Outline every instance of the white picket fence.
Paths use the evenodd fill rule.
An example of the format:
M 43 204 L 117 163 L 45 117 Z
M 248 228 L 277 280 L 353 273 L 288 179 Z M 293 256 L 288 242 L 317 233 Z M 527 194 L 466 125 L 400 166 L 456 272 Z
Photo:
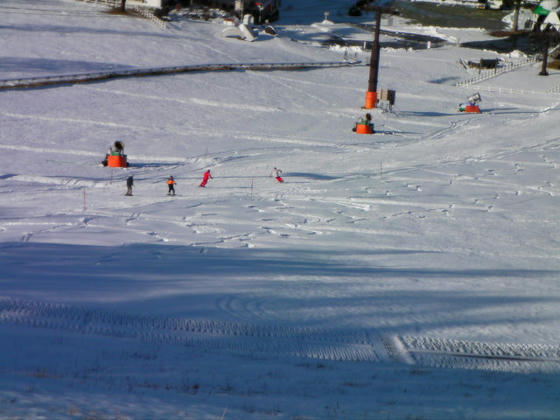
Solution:
M 520 68 L 537 63 L 540 60 L 536 57 L 531 57 L 516 63 L 509 63 L 499 68 L 488 70 L 483 70 L 476 76 L 466 80 L 458 82 L 455 86 L 460 87 L 467 87 L 474 84 L 491 79 L 507 72 L 513 71 Z M 510 88 L 501 88 L 489 86 L 483 87 L 478 87 L 478 90 L 490 92 L 516 94 L 525 95 L 529 94 L 533 95 L 540 94 L 560 94 L 560 85 L 546 91 L 523 90 Z
M 508 63 L 501 67 L 488 70 L 481 70 L 479 74 L 469 79 L 457 82 L 455 86 L 460 87 L 465 87 L 491 79 L 507 72 L 513 71 L 526 66 L 531 65 L 539 61 L 536 57 L 531 57 L 522 61 L 514 63 Z
M 154 15 L 154 9 L 147 7 L 137 6 L 133 6 L 130 8 L 145 18 L 148 19 L 154 24 L 162 29 L 166 29 L 169 27 L 168 26 L 167 22 L 161 19 Z
M 154 24 L 162 29 L 167 29 L 168 27 L 167 22 L 161 19 L 154 15 L 154 9 L 150 7 L 146 6 L 139 5 L 138 2 L 131 1 L 127 1 L 126 10 L 131 10 L 145 18 L 149 20 Z M 121 0 L 79 0 L 88 3 L 102 4 L 107 5 L 113 7 L 117 7 L 121 5 Z
M 523 95 L 525 96 L 530 95 L 532 96 L 537 95 L 541 95 L 560 94 L 560 86 L 557 88 L 551 90 L 545 91 L 526 90 L 509 88 L 498 87 L 488 86 L 478 86 L 477 90 L 481 92 L 488 92 L 502 94 L 508 94 Z M 465 85 L 461 87 L 466 87 Z

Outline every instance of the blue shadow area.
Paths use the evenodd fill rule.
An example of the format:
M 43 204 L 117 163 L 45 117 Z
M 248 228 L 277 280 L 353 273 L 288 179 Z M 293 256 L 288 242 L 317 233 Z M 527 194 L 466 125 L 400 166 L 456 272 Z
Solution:
M 501 282 L 506 284 L 523 278 L 535 285 L 558 277 L 558 271 L 509 268 L 451 269 L 377 266 L 373 263 L 364 266 L 354 262 L 359 255 L 361 263 L 385 255 L 401 255 L 403 262 L 415 254 L 429 254 L 421 250 L 410 249 L 363 251 L 321 251 L 247 248 L 227 249 L 149 244 L 137 244 L 122 246 L 91 246 L 24 242 L 20 243 L 3 243 L 0 247 L 0 285 L 3 296 L 18 299 L 76 304 L 130 313 L 192 318 L 300 325 L 300 319 L 291 315 L 303 312 L 307 314 L 301 325 L 344 329 L 345 324 L 360 327 L 377 319 L 382 321 L 376 328 L 376 333 L 407 334 L 411 331 L 462 326 L 544 322 L 546 317 L 530 317 L 525 310 L 512 317 L 512 306 L 560 304 L 560 297 L 524 291 L 500 295 L 491 287 L 476 290 L 466 289 L 464 284 Z M 434 289 L 434 284 L 447 284 L 445 290 Z M 433 262 L 438 261 L 439 256 L 426 256 Z M 471 314 L 492 313 L 491 317 Z

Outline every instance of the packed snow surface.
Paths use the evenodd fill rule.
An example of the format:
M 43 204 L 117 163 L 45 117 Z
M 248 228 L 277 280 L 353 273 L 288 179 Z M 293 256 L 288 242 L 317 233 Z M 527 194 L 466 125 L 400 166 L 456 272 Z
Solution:
M 538 77 L 540 66 L 517 52 L 508 55 L 459 47 L 459 42 L 487 37 L 481 29 L 423 28 L 394 17 L 388 29 L 438 36 L 450 42 L 441 47 L 416 50 L 385 47 L 381 52 L 378 87 L 397 91 L 393 111 L 372 110 L 375 135 L 357 135 L 351 127 L 362 116 L 369 71 L 367 50 L 324 47 L 325 34 L 361 39 L 363 29 L 347 24 L 343 2 L 284 2 L 277 38 L 260 31 L 254 43 L 222 36 L 225 25 L 218 21 L 194 21 L 175 15 L 165 27 L 141 17 L 108 13 L 105 6 L 69 0 L 3 0 L 0 4 L 0 81 L 201 64 L 339 62 L 350 56 L 361 62 L 350 66 L 282 71 L 204 71 L 0 91 L 0 418 L 51 419 L 557 419 L 560 412 L 560 138 L 558 134 L 560 72 Z M 521 66 L 464 88 L 455 84 L 479 74 L 460 63 L 494 57 Z M 130 167 L 112 168 L 101 165 L 109 145 L 123 141 Z M 481 114 L 458 113 L 458 105 L 479 91 Z M 166 180 L 173 174 L 178 195 L 168 197 Z M 274 166 L 283 170 L 284 184 L 270 176 Z M 127 177 L 134 177 L 133 196 L 125 196 Z M 214 175 L 205 188 L 198 187 L 207 169 Z M 322 22 L 330 4 L 332 28 Z

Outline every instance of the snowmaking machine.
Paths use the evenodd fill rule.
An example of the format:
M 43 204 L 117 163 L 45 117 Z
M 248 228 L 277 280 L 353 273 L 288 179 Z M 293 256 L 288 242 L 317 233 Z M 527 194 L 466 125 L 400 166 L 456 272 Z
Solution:
M 103 166 L 116 167 L 128 167 L 129 165 L 127 161 L 127 156 L 124 152 L 124 143 L 120 141 L 115 141 L 113 146 L 110 146 L 105 158 L 103 161 Z
M 358 134 L 374 134 L 374 124 L 371 118 L 371 114 L 367 113 L 364 117 L 359 120 L 352 129 L 352 131 Z
M 467 100 L 467 103 L 463 103 L 459 105 L 459 112 L 476 113 L 482 113 L 478 104 L 481 100 L 481 95 L 477 92 L 469 97 Z

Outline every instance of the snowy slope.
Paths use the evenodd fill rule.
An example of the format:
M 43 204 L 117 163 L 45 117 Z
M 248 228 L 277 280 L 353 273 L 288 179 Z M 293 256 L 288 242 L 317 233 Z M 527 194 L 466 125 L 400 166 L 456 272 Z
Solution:
M 458 61 L 497 57 L 497 53 L 459 48 L 452 39 L 481 38 L 481 30 L 424 29 L 453 41 L 444 47 L 422 50 L 384 49 L 381 54 L 380 86 L 398 91 L 394 113 L 372 112 L 377 134 L 363 137 L 350 131 L 355 120 L 362 115 L 369 68 L 365 65 L 317 70 L 204 72 L 30 89 L 1 90 L 0 108 L 0 327 L 1 333 L 0 418 L 167 418 L 514 419 L 555 419 L 560 409 L 559 283 L 559 183 L 560 141 L 556 133 L 560 96 L 547 92 L 560 83 L 560 72 L 539 78 L 537 63 L 466 88 L 455 87 L 456 82 L 473 77 Z M 222 37 L 223 24 L 175 19 L 164 30 L 143 19 L 106 13 L 105 7 L 69 0 L 4 0 L 0 6 L 2 23 L 0 80 L 120 69 L 219 63 L 340 61 L 345 50 L 320 48 L 309 42 L 321 28 L 310 24 L 324 19 L 289 1 L 278 38 L 262 35 L 253 43 Z M 131 167 L 113 170 L 98 164 L 114 140 L 124 141 Z M 483 114 L 457 113 L 457 105 L 479 90 Z M 167 176 L 176 178 L 178 197 L 167 197 Z M 284 171 L 285 184 L 278 183 L 269 175 L 275 165 Z M 126 177 L 135 178 L 134 197 L 124 197 Z M 207 168 L 214 176 L 205 189 L 197 187 Z M 509 62 L 522 59 L 516 54 L 498 56 Z M 394 29 L 407 29 L 407 23 L 395 20 Z M 367 64 L 369 55 L 360 51 L 357 58 Z

